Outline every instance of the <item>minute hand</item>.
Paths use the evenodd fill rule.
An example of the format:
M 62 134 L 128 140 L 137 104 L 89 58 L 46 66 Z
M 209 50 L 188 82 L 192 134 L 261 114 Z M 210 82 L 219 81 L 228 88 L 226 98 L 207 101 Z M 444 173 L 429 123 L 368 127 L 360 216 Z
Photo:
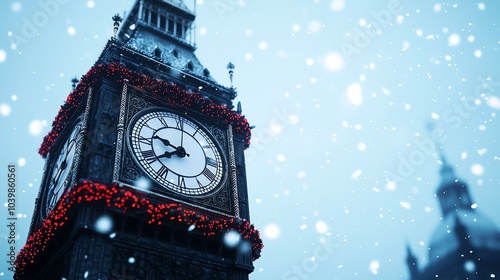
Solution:
M 177 147 L 171 144 L 169 140 L 161 138 L 157 135 L 154 135 L 153 138 L 156 139 L 160 140 L 164 145 L 172 147 L 176 149 L 177 149 Z

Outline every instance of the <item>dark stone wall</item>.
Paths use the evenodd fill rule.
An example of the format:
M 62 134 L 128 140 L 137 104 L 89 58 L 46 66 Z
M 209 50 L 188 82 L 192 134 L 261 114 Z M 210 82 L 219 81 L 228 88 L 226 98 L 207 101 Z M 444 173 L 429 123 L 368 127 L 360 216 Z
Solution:
M 92 106 L 89 116 L 89 123 L 85 137 L 83 152 L 82 163 L 81 178 L 109 184 L 112 182 L 115 151 L 115 147 L 117 138 L 117 128 L 120 110 L 121 96 L 123 84 L 120 84 L 103 79 L 101 83 L 93 90 Z

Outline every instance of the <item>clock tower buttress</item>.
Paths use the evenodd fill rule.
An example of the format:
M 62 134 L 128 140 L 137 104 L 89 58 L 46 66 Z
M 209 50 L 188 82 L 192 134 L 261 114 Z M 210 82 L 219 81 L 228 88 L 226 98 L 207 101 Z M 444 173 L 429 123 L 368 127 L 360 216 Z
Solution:
M 263 245 L 258 232 L 250 222 L 244 151 L 250 142 L 250 126 L 240 110 L 234 112 L 232 103 L 236 95 L 236 89 L 218 84 L 194 54 L 194 14 L 181 0 L 137 0 L 125 21 L 118 15 L 113 16 L 115 32 L 93 67 L 80 79 L 59 112 L 39 151 L 46 163 L 27 242 L 17 257 L 15 279 L 221 279 L 244 280 L 253 270 L 253 261 L 259 257 Z M 232 77 L 234 65 L 229 70 Z

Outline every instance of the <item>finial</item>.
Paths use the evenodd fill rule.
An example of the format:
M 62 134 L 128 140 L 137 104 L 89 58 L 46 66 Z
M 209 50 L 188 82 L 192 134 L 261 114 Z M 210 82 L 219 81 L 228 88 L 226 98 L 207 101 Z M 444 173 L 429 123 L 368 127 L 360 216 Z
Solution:
M 113 38 L 117 38 L 116 37 L 120 24 L 122 21 L 123 20 L 118 13 L 116 14 L 112 17 L 112 19 L 114 22 L 114 33 Z
M 444 151 L 442 145 L 439 145 L 437 153 L 438 159 L 438 160 L 441 164 L 441 166 L 440 173 L 443 180 L 450 180 L 454 179 L 455 176 L 453 168 L 448 162 L 445 156 Z M 427 128 L 431 134 L 431 136 L 435 136 L 434 134 L 438 133 L 436 127 L 436 125 L 432 121 L 427 124 Z M 438 146 L 436 142 L 436 141 L 433 140 L 433 145 Z
M 75 77 L 71 80 L 72 84 L 72 89 L 75 90 L 76 88 L 77 83 L 78 85 L 79 80 Z
M 439 130 L 436 126 L 436 125 L 433 121 L 429 121 L 426 126 L 426 127 L 430 134 L 431 138 L 431 140 L 434 146 L 432 149 L 434 152 L 436 148 L 439 149 L 438 153 L 441 154 L 443 149 L 442 145 L 438 145 L 438 144 L 435 139 L 435 136 L 438 136 Z M 433 151 L 433 155 L 435 156 L 436 155 Z
M 233 88 L 233 78 L 234 70 L 235 66 L 230 61 L 227 66 L 228 71 L 229 69 L 229 73 L 231 84 L 231 88 Z
M 237 106 L 237 111 L 235 111 L 239 114 L 243 113 L 242 112 L 242 106 L 240 101 L 238 101 Z

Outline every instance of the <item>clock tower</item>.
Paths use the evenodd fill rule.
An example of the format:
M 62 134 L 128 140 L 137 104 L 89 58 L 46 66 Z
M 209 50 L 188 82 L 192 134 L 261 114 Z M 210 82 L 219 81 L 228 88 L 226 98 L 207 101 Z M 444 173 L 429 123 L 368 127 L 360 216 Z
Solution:
M 194 13 L 180 0 L 137 0 L 124 22 L 118 15 L 114 16 L 115 35 L 110 39 L 93 67 L 82 77 L 61 108 L 39 151 L 46 160 L 45 169 L 36 203 L 28 240 L 16 259 L 16 279 L 233 279 L 247 279 L 263 246 L 258 232 L 250 223 L 244 152 L 250 141 L 250 126 L 240 110 L 234 111 L 232 102 L 236 95 L 236 89 L 218 84 L 194 54 Z M 229 64 L 231 78 L 234 66 Z
M 433 232 L 428 251 L 428 264 L 424 267 L 419 267 L 418 260 L 408 245 L 407 251 L 407 262 L 411 280 L 450 279 L 490 279 L 500 274 L 500 232 L 492 220 L 478 210 L 470 194 L 468 184 L 456 175 L 453 168 L 441 154 L 442 165 L 440 170 L 441 182 L 436 192 L 442 215 L 440 222 Z

